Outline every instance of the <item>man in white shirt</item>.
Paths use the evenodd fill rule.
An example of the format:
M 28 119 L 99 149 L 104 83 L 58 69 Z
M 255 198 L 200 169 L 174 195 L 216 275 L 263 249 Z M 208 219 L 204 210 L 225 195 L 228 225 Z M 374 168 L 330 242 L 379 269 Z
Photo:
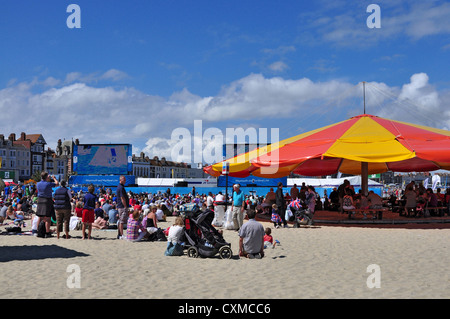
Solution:
M 224 200 L 224 196 L 220 190 L 219 193 L 216 195 L 215 200 L 217 202 L 223 202 Z
M 213 209 L 213 205 L 214 201 L 213 195 L 210 191 L 207 197 L 206 204 L 207 208 L 211 210 Z

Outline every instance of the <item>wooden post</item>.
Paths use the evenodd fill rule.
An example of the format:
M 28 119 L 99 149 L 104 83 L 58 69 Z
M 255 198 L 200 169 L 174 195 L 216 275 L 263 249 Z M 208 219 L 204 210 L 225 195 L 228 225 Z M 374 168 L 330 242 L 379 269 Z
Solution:
M 364 195 L 367 196 L 368 194 L 368 163 L 366 162 L 361 162 L 361 188 Z

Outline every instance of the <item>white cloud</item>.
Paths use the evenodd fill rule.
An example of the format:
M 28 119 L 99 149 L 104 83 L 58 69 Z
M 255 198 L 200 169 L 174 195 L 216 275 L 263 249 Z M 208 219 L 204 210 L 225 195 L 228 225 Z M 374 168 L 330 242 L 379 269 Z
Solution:
M 116 69 L 111 69 L 107 71 L 102 75 L 101 74 L 100 79 L 110 80 L 114 81 L 118 81 L 124 79 L 125 79 L 129 76 L 124 72 Z
M 41 83 L 45 86 L 50 87 L 59 85 L 61 82 L 60 80 L 53 77 L 49 77 L 47 78 Z
M 437 1 L 380 1 L 376 2 L 380 7 L 381 28 L 367 28 L 366 21 L 372 13 L 366 13 L 367 3 L 358 3 L 351 7 L 343 6 L 347 11 L 343 12 L 337 7 L 322 6 L 322 10 L 312 13 L 306 13 L 301 16 L 304 24 L 302 28 L 301 37 L 303 41 L 307 40 L 312 43 L 325 42 L 331 42 L 338 46 L 350 46 L 354 47 L 373 46 L 379 43 L 379 41 L 394 40 L 405 36 L 414 41 L 430 36 L 444 34 L 450 34 L 450 24 L 448 20 L 450 13 L 450 3 Z
M 418 73 L 411 76 L 410 83 L 403 85 L 402 90 L 399 96 L 399 100 L 406 100 L 415 101 L 418 106 L 424 111 L 437 111 L 439 107 L 440 103 L 439 99 L 438 94 L 435 90 L 429 83 L 429 78 L 427 74 L 423 73 Z
M 64 82 L 66 84 L 77 82 L 90 83 L 97 83 L 101 81 L 111 81 L 116 82 L 125 79 L 129 78 L 129 75 L 122 71 L 115 69 L 111 69 L 103 73 L 95 72 L 88 74 L 83 74 L 80 72 L 71 72 L 66 75 Z
M 281 61 L 276 61 L 278 62 L 275 62 L 270 65 L 269 64 L 269 69 L 276 72 L 281 72 L 289 68 L 287 64 Z
M 288 129 L 294 130 L 301 126 L 311 130 L 346 118 L 349 114 L 353 116 L 363 113 L 349 109 L 349 101 L 362 99 L 361 88 L 344 80 L 332 80 L 323 82 L 313 81 L 307 78 L 295 79 L 284 79 L 280 77 L 267 78 L 260 74 L 252 74 L 225 85 L 216 96 L 198 96 L 185 89 L 174 93 L 168 98 L 149 95 L 133 88 L 93 87 L 86 83 L 79 82 L 51 88 L 43 88 L 39 81 L 25 82 L 11 82 L 9 86 L 0 90 L 0 111 L 2 115 L 2 134 L 25 132 L 29 134 L 42 133 L 51 147 L 55 146 L 58 139 L 79 139 L 83 143 L 133 143 L 136 150 L 143 150 L 147 155 L 171 158 L 171 152 L 178 141 L 170 137 L 175 128 L 184 128 L 194 136 L 193 125 L 195 120 L 202 120 L 202 132 L 209 128 L 216 127 L 225 134 L 226 127 L 237 127 L 249 122 L 261 127 L 279 127 L 281 133 Z M 371 114 L 442 128 L 450 126 L 450 112 L 444 107 L 450 103 L 450 92 L 438 92 L 425 73 L 411 75 L 410 82 L 400 87 L 392 87 L 383 83 L 368 83 L 367 103 Z M 218 147 L 219 140 L 203 140 L 197 136 L 192 138 L 191 149 L 203 149 L 208 145 L 210 153 Z M 188 152 L 175 160 L 189 159 Z M 57 79 L 51 78 L 51 82 L 58 83 Z M 369 90 L 374 86 L 378 90 Z
M 385 95 L 391 98 L 384 100 L 385 104 L 381 107 L 378 115 L 392 119 L 419 124 L 444 129 L 450 128 L 450 114 L 446 107 L 450 102 L 450 95 L 446 94 L 440 94 L 433 85 L 430 84 L 428 75 L 424 73 L 418 73 L 410 76 L 410 82 L 405 84 L 400 88 L 384 88 L 383 91 L 390 90 L 390 94 Z

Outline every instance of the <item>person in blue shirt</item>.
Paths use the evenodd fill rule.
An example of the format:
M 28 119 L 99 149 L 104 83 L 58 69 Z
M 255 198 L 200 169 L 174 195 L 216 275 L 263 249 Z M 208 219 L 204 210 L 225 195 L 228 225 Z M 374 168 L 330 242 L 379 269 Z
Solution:
M 51 217 L 54 212 L 54 204 L 52 196 L 53 195 L 52 188 L 58 186 L 59 184 L 58 180 L 53 176 L 49 176 L 47 171 L 43 171 L 41 174 L 41 181 L 36 184 L 38 195 L 36 215 L 38 216 L 38 226 L 42 220 L 45 222 L 46 230 L 46 237 L 51 237 L 50 227 L 51 223 Z M 52 183 L 51 178 L 54 178 Z
M 245 198 L 244 193 L 240 190 L 240 186 L 239 184 L 235 184 L 234 186 L 233 184 L 233 189 L 232 208 L 231 206 L 233 223 L 236 230 L 239 230 L 240 228 L 243 224 L 244 216 L 244 212 Z
M 85 239 L 85 234 L 86 226 L 88 229 L 88 239 L 91 239 L 92 225 L 92 224 L 95 220 L 95 208 L 97 200 L 97 196 L 93 194 L 95 189 L 93 185 L 88 186 L 88 192 L 84 197 L 84 204 L 82 216 L 82 239 Z

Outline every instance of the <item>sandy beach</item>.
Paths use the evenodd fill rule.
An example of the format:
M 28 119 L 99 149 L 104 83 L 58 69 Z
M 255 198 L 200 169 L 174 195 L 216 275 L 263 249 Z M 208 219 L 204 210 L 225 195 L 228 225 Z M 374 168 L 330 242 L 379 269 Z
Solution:
M 29 235 L 5 235 L 4 225 L 0 237 L 0 265 L 5 279 L 0 287 L 1 295 L 9 298 L 42 299 L 60 298 L 65 299 L 131 298 L 162 299 L 217 299 L 260 299 L 356 298 L 367 299 L 390 298 L 450 298 L 449 250 L 450 229 L 395 229 L 317 226 L 298 229 L 274 229 L 271 223 L 263 222 L 264 227 L 271 227 L 273 238 L 279 240 L 280 245 L 273 249 L 266 249 L 266 256 L 260 260 L 238 258 L 238 236 L 236 231 L 224 230 L 224 238 L 231 243 L 234 255 L 232 259 L 209 258 L 169 257 L 163 255 L 167 242 L 131 242 L 116 239 L 117 230 L 93 230 L 93 240 L 81 240 L 81 231 L 71 231 L 72 239 L 40 238 Z M 377 280 L 381 287 L 368 287 L 368 278 L 373 274 L 369 265 L 378 265 Z M 173 217 L 169 217 L 167 222 L 160 223 L 158 227 L 165 228 L 172 225 Z M 78 282 L 72 279 L 77 272 L 80 276 Z

